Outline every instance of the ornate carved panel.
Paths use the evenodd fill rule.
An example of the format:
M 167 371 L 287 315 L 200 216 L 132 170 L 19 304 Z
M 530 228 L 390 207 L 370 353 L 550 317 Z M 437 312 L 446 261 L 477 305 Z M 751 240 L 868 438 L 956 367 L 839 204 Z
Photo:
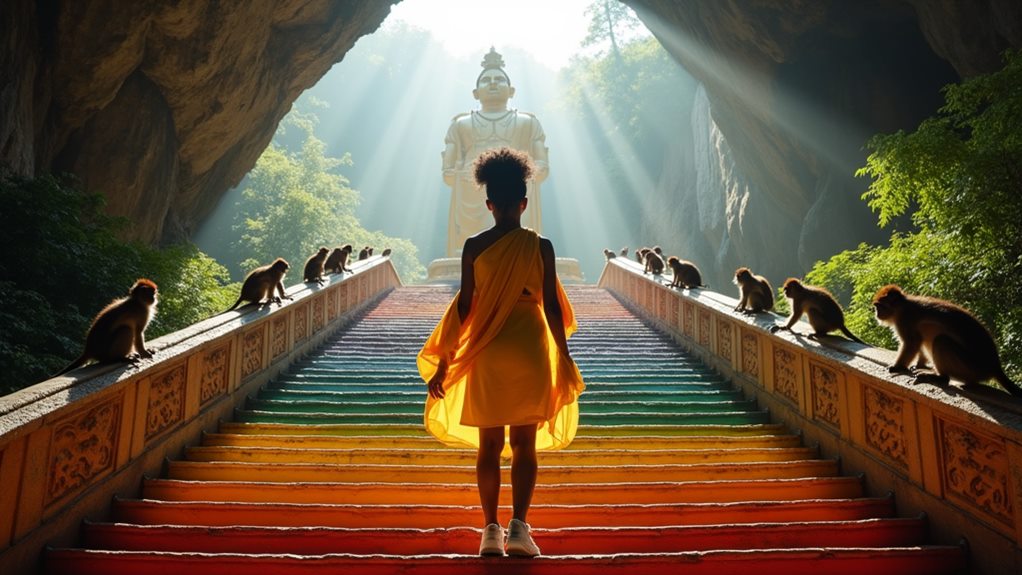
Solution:
M 228 386 L 230 359 L 230 342 L 214 350 L 209 351 L 204 354 L 201 361 L 200 398 L 200 406 L 221 395 L 226 393 Z
M 734 356 L 732 340 L 732 323 L 718 318 L 716 321 L 717 325 L 717 355 L 726 360 L 733 365 L 734 363 Z
M 810 360 L 810 383 L 813 405 L 813 412 L 816 419 L 840 430 L 840 392 L 839 375 L 835 370 Z
M 1002 440 L 977 433 L 955 423 L 938 419 L 940 436 L 941 464 L 941 479 L 947 497 L 966 504 L 1010 526 L 1014 526 L 1013 496 L 1011 490 L 1008 457 L 1005 445 Z
M 288 316 L 282 315 L 273 319 L 271 323 L 270 354 L 271 361 L 275 361 L 289 351 L 288 337 L 289 327 Z
M 699 309 L 699 316 L 698 328 L 699 332 L 699 344 L 706 349 L 710 349 L 711 337 L 711 325 L 710 327 L 711 315 L 708 309 Z
M 265 322 L 264 324 L 250 330 L 242 336 L 242 359 L 241 372 L 242 380 L 261 370 L 263 365 L 263 355 L 265 326 Z
M 184 414 L 185 395 L 187 371 L 185 363 L 173 368 L 151 378 L 146 415 L 146 425 L 145 438 L 148 440 L 181 421 Z
M 345 282 L 338 288 L 339 298 L 339 313 L 343 313 L 350 308 L 349 295 L 349 282 Z
M 694 304 L 687 302 L 683 302 L 683 313 L 684 333 L 689 337 L 695 339 L 695 309 Z
M 741 330 L 742 365 L 741 368 L 743 372 L 751 375 L 758 379 L 760 375 L 760 364 L 758 338 L 754 333 L 746 330 Z
M 119 396 L 68 416 L 55 424 L 48 459 L 48 469 L 45 502 L 47 506 L 112 471 L 115 466 L 124 396 Z
M 782 347 L 774 346 L 773 350 L 774 368 L 774 391 L 798 405 L 800 397 L 800 390 L 798 376 L 799 371 L 798 356 L 792 351 Z
M 338 314 L 337 307 L 337 290 L 330 290 L 326 296 L 326 312 L 327 322 L 331 321 L 336 318 Z
M 676 330 L 681 328 L 680 321 L 680 299 L 672 294 L 670 297 L 670 326 Z
M 900 466 L 908 468 L 904 426 L 904 400 L 869 386 L 863 386 L 863 392 L 865 427 L 865 436 L 867 444 Z
M 311 304 L 312 310 L 312 323 L 313 333 L 317 332 L 323 328 L 324 324 L 324 303 L 325 295 L 319 295 L 313 299 Z
M 296 342 L 303 340 L 308 337 L 309 321 L 309 308 L 308 303 L 295 307 L 294 318 L 295 331 L 294 338 Z

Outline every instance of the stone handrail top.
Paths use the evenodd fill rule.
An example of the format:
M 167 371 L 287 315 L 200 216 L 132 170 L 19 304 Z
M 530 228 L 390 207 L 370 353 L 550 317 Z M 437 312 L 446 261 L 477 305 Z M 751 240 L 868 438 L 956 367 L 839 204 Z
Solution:
M 896 351 L 859 344 L 838 336 L 829 336 L 819 340 L 810 339 L 808 335 L 812 330 L 804 319 L 796 325 L 796 332 L 782 331 L 769 335 L 806 349 L 834 363 L 843 364 L 916 395 L 925 402 L 933 402 L 953 407 L 995 424 L 1012 428 L 1015 432 L 1022 433 L 1022 401 L 996 389 L 985 386 L 968 388 L 952 385 L 945 387 L 929 384 L 914 384 L 911 376 L 890 374 L 886 367 L 894 363 Z M 708 289 L 683 290 L 674 291 L 741 322 L 769 331 L 770 326 L 780 322 L 784 318 L 777 313 L 747 315 L 732 311 L 739 300 Z M 631 259 L 617 257 L 609 260 L 608 264 L 618 265 L 654 284 L 670 289 L 665 284 L 660 277 L 644 274 L 642 265 Z
M 390 258 L 377 255 L 365 260 L 350 262 L 351 274 L 325 275 L 325 286 L 303 283 L 290 286 L 285 291 L 294 300 L 284 300 L 281 306 L 273 305 L 257 308 L 252 306 L 218 314 L 178 331 L 170 333 L 147 342 L 154 355 L 135 364 L 94 364 L 74 371 L 72 375 L 58 376 L 38 383 L 0 398 L 0 441 L 8 439 L 7 435 L 15 431 L 20 434 L 31 432 L 33 427 L 27 423 L 67 404 L 124 380 L 162 369 L 168 361 L 184 356 L 194 348 L 235 329 L 262 319 L 299 302 L 332 285 L 347 281 L 385 262 Z

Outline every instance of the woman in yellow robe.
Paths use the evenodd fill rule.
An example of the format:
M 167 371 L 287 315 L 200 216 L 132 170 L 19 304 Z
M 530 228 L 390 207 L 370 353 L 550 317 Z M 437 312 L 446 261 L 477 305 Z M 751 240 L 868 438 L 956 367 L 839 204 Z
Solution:
M 555 272 L 555 257 L 552 242 L 521 226 L 521 216 L 527 205 L 526 182 L 532 173 L 528 157 L 507 147 L 484 152 L 476 162 L 476 181 L 487 188 L 486 204 L 494 218 L 495 226 L 467 239 L 462 254 L 462 281 L 460 290 L 418 356 L 418 369 L 430 388 L 423 419 L 429 432 L 447 445 L 477 447 L 477 480 L 485 523 L 480 554 L 501 556 L 505 551 L 504 534 L 497 520 L 501 453 L 510 450 L 512 462 L 513 517 L 508 527 L 506 553 L 531 557 L 540 554 L 525 523 L 537 477 L 536 449 L 559 449 L 571 443 L 578 427 L 578 397 L 585 385 L 569 353 L 566 339 L 577 329 L 573 311 Z

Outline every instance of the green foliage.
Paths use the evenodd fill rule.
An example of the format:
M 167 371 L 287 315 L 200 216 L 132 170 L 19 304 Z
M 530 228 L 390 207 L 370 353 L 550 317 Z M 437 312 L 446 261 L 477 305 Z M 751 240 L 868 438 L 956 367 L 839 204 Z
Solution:
M 670 56 L 653 36 L 636 36 L 621 46 L 619 56 L 606 55 L 575 59 L 564 72 L 564 83 L 569 87 L 564 98 L 565 109 L 575 114 L 580 124 L 588 127 L 598 158 L 615 180 L 612 185 L 620 189 L 631 188 L 627 174 L 635 172 L 637 167 L 651 179 L 661 171 L 665 147 L 689 124 L 681 119 L 688 117 L 697 85 Z
M 355 248 L 355 255 L 362 246 L 372 245 L 378 253 L 388 246 L 393 249 L 392 259 L 403 281 L 412 283 L 425 277 L 425 270 L 417 257 L 417 247 L 408 240 L 391 237 L 364 229 L 356 217 L 355 210 L 360 200 L 358 192 L 350 188 L 348 180 L 338 172 L 339 167 L 351 164 L 350 157 L 333 158 L 326 155 L 325 144 L 312 134 L 317 121 L 310 111 L 287 116 L 277 137 L 286 135 L 289 141 L 296 140 L 296 132 L 303 134 L 298 152 L 291 152 L 278 143 L 270 144 L 243 183 L 242 198 L 237 204 L 233 226 L 237 238 L 232 245 L 234 258 L 245 272 L 279 257 L 286 259 L 293 268 L 286 281 L 293 283 L 300 281 L 304 261 L 322 246 L 333 248 L 350 242 Z
M 73 180 L 49 175 L 33 179 L 0 173 L 0 201 L 5 207 L 0 214 L 0 239 L 6 250 L 0 262 L 0 294 L 5 304 L 0 313 L 0 369 L 5 375 L 0 394 L 9 393 L 48 377 L 80 354 L 84 336 L 94 315 L 112 300 L 124 296 L 137 277 L 149 277 L 159 285 L 161 301 L 158 314 L 146 334 L 150 339 L 188 325 L 229 306 L 237 287 L 221 285 L 228 277 L 225 269 L 190 245 L 176 246 L 162 251 L 117 239 L 124 222 L 104 214 L 102 197 L 80 191 Z
M 595 0 L 583 11 L 590 19 L 587 35 L 582 42 L 582 47 L 599 46 L 609 42 L 613 53 L 616 57 L 620 57 L 619 43 L 624 35 L 640 27 L 640 23 L 630 8 L 618 0 Z
M 1017 279 L 1022 273 L 1022 137 L 1018 128 L 1022 123 L 1022 53 L 1008 53 L 1003 70 L 944 88 L 946 103 L 936 116 L 923 121 L 916 131 L 874 136 L 867 145 L 872 152 L 858 174 L 873 179 L 863 198 L 877 214 L 880 226 L 889 226 L 901 216 L 910 215 L 915 228 L 907 233 L 894 233 L 887 247 L 862 246 L 817 264 L 807 278 L 851 299 L 847 310 L 849 328 L 871 343 L 890 347 L 896 344 L 887 329 L 878 327 L 872 318 L 871 299 L 876 290 L 891 282 L 902 286 L 906 291 L 950 300 L 971 310 L 993 331 L 1008 372 L 1017 379 L 1022 375 L 1022 283 Z

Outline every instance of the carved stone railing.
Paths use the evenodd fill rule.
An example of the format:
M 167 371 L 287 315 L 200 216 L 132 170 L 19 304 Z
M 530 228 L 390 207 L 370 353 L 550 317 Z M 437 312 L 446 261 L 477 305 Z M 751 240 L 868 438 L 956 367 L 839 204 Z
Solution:
M 73 377 L 57 377 L 0 399 L 0 565 L 5 575 L 34 572 L 42 546 L 73 543 L 83 517 L 104 517 L 114 495 L 137 496 L 143 475 L 158 475 L 166 458 L 179 457 L 185 445 L 196 443 L 202 430 L 211 431 L 260 386 L 350 320 L 358 310 L 401 283 L 389 258 L 376 257 L 351 264 L 354 273 L 330 277 L 326 286 L 295 285 L 286 291 L 294 300 L 257 310 L 253 306 L 222 314 L 148 343 L 157 353 L 137 366 L 96 366 L 75 371 Z
M 803 433 L 808 444 L 819 444 L 823 457 L 839 457 L 845 474 L 864 473 L 867 489 L 873 494 L 895 493 L 899 516 L 927 513 L 931 520 L 931 535 L 941 543 L 969 542 L 975 573 L 1017 573 L 1022 553 L 1022 402 L 995 390 L 977 391 L 912 384 L 910 377 L 890 375 L 885 367 L 893 362 L 894 353 L 831 336 L 820 342 L 791 333 L 770 334 L 768 327 L 782 318 L 769 313 L 751 317 L 732 311 L 738 300 L 707 290 L 675 290 L 665 286 L 662 278 L 642 274 L 642 267 L 621 257 L 608 261 L 599 283 L 741 387 L 745 394 L 770 410 L 773 419 Z M 803 335 L 811 332 L 807 323 L 796 327 Z

